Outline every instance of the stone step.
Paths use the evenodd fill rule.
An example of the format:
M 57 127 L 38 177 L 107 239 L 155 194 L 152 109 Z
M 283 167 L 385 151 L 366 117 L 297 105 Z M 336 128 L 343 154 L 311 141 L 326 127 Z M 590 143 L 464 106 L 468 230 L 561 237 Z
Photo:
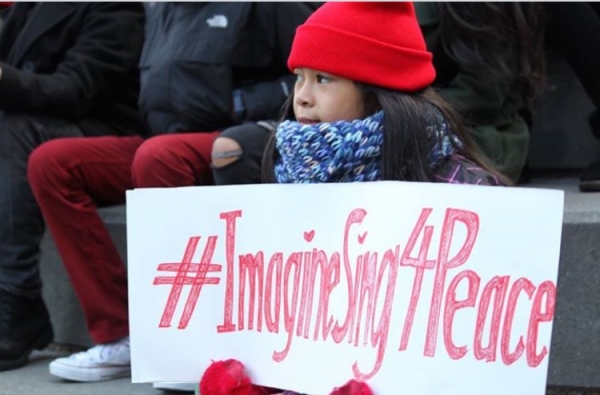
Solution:
M 152 395 L 183 394 L 179 392 L 165 392 L 154 389 L 151 384 L 132 384 L 130 378 L 124 378 L 96 383 L 78 383 L 62 380 L 50 375 L 48 371 L 48 364 L 52 359 L 64 355 L 44 351 L 42 352 L 34 352 L 28 365 L 19 369 L 0 373 L 0 394 L 5 395 Z M 549 387 L 545 395 L 600 395 L 600 392 L 593 392 L 586 390 L 574 390 L 563 388 Z
M 557 301 L 550 354 L 548 383 L 552 385 L 592 388 L 600 388 L 600 343 L 597 339 L 600 335 L 600 299 L 597 292 L 600 281 L 600 272 L 598 268 L 600 253 L 600 194 L 578 192 L 578 179 L 573 177 L 535 179 L 527 187 L 535 187 L 561 189 L 565 191 L 565 206 L 558 281 L 557 286 Z

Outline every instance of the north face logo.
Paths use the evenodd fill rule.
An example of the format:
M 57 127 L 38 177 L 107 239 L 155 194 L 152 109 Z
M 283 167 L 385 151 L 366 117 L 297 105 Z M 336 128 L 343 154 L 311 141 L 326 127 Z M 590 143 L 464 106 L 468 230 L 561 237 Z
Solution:
M 228 25 L 228 20 L 226 16 L 222 15 L 216 15 L 211 18 L 206 20 L 207 24 L 211 27 L 216 28 L 226 28 Z

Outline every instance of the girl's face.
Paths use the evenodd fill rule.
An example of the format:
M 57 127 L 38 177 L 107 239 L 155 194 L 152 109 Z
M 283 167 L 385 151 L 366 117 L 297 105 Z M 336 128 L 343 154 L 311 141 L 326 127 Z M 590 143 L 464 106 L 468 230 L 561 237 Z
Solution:
M 295 84 L 293 110 L 297 121 L 304 124 L 323 122 L 348 121 L 366 118 L 363 94 L 353 81 L 326 73 L 306 68 L 298 68 L 293 71 L 298 76 Z

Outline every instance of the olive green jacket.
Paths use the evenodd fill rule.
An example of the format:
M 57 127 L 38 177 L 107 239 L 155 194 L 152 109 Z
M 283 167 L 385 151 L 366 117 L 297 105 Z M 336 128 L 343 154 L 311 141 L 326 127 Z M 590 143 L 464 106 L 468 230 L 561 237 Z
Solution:
M 463 118 L 475 139 L 487 156 L 496 164 L 496 168 L 502 173 L 514 180 L 518 178 L 526 162 L 529 140 L 529 128 L 519 112 L 525 108 L 520 88 L 515 82 L 489 72 L 486 68 L 481 67 L 477 68 L 456 64 L 444 53 L 439 35 L 439 20 L 437 14 L 437 3 L 414 2 L 417 17 L 425 38 L 428 48 L 434 55 L 437 77 L 434 85 L 442 96 L 456 109 L 463 114 Z

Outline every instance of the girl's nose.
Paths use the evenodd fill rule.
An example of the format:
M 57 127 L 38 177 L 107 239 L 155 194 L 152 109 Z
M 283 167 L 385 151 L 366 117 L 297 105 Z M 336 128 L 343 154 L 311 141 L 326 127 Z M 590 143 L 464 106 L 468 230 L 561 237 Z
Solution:
M 297 86 L 294 94 L 294 99 L 297 105 L 301 107 L 308 107 L 314 104 L 314 101 L 311 94 L 310 95 L 310 90 L 307 84 L 302 84 L 301 88 Z

